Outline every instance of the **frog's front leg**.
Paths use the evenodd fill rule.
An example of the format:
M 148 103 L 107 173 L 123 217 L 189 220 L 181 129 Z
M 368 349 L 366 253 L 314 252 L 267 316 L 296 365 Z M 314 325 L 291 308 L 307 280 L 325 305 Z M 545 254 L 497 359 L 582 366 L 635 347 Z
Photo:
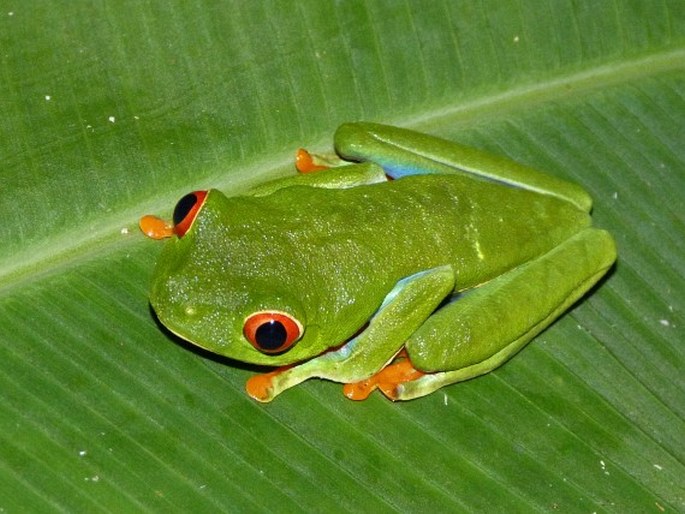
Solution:
M 451 267 L 443 266 L 415 274 L 399 281 L 386 298 L 363 332 L 340 348 L 326 353 L 303 363 L 270 374 L 253 377 L 246 385 L 247 393 L 257 400 L 265 402 L 271 400 L 283 391 L 310 378 L 316 377 L 344 383 L 358 382 L 371 376 L 393 359 L 409 337 L 434 311 L 443 299 L 450 294 L 454 287 L 454 273 Z
M 488 372 L 504 363 L 578 300 L 602 277 L 615 261 L 616 249 L 612 238 L 606 231 L 588 227 L 549 252 L 492 280 L 442 308 L 427 320 L 409 339 L 406 345 L 412 365 L 426 373 L 413 380 L 398 380 L 394 387 L 380 387 L 385 394 L 395 400 L 406 400 L 426 395 L 446 385 L 470 379 Z
M 370 162 L 365 162 L 331 168 L 322 173 L 313 173 L 299 174 L 276 179 L 258 185 L 249 190 L 248 195 L 257 197 L 269 195 L 281 189 L 297 186 L 304 186 L 328 189 L 345 189 L 361 185 L 385 182 L 387 178 L 383 169 L 380 165 Z

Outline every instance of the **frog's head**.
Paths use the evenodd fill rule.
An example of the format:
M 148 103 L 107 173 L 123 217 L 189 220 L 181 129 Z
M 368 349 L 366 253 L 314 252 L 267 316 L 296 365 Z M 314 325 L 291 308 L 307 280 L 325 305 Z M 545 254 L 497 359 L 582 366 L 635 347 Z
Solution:
M 169 330 L 196 345 L 218 354 L 244 362 L 269 365 L 282 365 L 309 358 L 324 351 L 326 347 L 317 325 L 308 322 L 306 310 L 299 299 L 302 295 L 300 280 L 292 280 L 293 271 L 288 263 L 276 255 L 273 241 L 259 239 L 253 227 L 245 228 L 244 219 L 250 217 L 250 199 L 228 199 L 218 190 L 191 192 L 179 201 L 173 214 L 173 223 L 155 231 L 168 238 L 154 272 L 150 301 L 158 318 Z M 141 219 L 141 228 L 149 235 L 150 230 Z

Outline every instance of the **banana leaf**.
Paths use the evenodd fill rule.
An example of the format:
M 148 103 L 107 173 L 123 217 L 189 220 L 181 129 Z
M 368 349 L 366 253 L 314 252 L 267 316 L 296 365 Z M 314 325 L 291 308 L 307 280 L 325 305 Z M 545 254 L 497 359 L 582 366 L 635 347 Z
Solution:
M 685 353 L 683 342 L 685 295 L 685 9 L 681 0 L 368 1 L 55 1 L 2 2 L 0 16 L 0 364 L 0 512 L 219 512 L 223 511 L 334 512 L 673 512 L 685 510 Z M 266 406 L 245 395 L 244 383 L 255 369 L 198 351 L 162 330 L 148 305 L 148 285 L 160 246 L 137 231 L 137 218 L 150 212 L 168 217 L 177 199 L 189 190 L 217 187 L 233 195 L 269 178 L 292 174 L 295 148 L 330 152 L 333 131 L 340 123 L 357 119 L 393 124 L 460 141 L 541 169 L 584 186 L 594 196 L 594 222 L 614 234 L 619 250 L 618 264 L 593 292 L 503 367 L 487 375 L 408 403 L 392 403 L 377 394 L 360 404 L 343 398 L 339 384 L 313 380 L 294 388 Z

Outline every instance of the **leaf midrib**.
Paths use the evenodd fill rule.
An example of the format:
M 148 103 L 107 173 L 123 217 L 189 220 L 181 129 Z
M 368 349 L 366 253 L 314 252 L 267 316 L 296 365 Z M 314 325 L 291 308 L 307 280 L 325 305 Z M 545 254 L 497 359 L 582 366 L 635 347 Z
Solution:
M 532 80 L 498 93 L 487 94 L 406 118 L 392 120 L 396 124 L 427 131 L 443 126 L 464 126 L 487 119 L 560 98 L 566 101 L 582 97 L 588 93 L 679 70 L 685 69 L 685 48 L 677 47 L 631 59 L 607 62 L 579 71 L 560 73 L 548 76 L 544 81 Z M 80 263 L 145 241 L 137 230 L 137 220 L 142 214 L 168 212 L 180 194 L 177 190 L 156 196 L 144 205 L 137 205 L 104 218 L 95 229 L 86 231 L 82 226 L 28 246 L 19 254 L 0 262 L 0 296 L 9 296 L 14 289 L 40 280 L 49 275 L 72 268 Z M 239 175 L 216 172 L 214 186 L 220 189 L 244 189 L 249 182 L 257 182 L 261 176 L 274 176 L 275 170 L 284 169 L 291 163 L 292 155 L 278 155 L 262 162 L 257 166 L 247 164 L 252 172 Z M 257 168 L 262 172 L 253 173 Z
M 558 70 L 566 73 L 553 74 L 541 80 L 535 80 L 506 89 L 500 93 L 477 97 L 450 107 L 432 111 L 404 120 L 405 124 L 419 130 L 423 127 L 464 125 L 495 116 L 500 117 L 505 113 L 514 112 L 531 105 L 546 103 L 557 98 L 569 101 L 575 98 L 581 98 L 589 93 L 678 70 L 685 70 L 685 47 L 676 47 L 626 60 L 616 55 L 617 60 L 603 63 L 580 71 Z

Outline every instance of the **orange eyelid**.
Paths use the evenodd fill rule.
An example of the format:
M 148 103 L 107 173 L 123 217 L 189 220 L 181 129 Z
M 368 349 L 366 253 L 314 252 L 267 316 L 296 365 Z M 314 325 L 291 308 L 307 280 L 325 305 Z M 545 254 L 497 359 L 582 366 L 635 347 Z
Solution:
M 172 225 L 166 221 L 154 215 L 145 215 L 139 219 L 139 228 L 147 237 L 158 240 L 170 237 L 174 234 L 174 229 Z
M 195 191 L 191 194 L 194 194 L 196 199 L 192 207 L 180 222 L 173 227 L 173 231 L 178 237 L 182 237 L 185 235 L 192 225 L 207 196 L 207 191 L 202 190 L 200 191 Z
M 265 353 L 280 353 L 286 350 L 299 340 L 303 333 L 303 328 L 300 322 L 288 313 L 277 311 L 259 311 L 252 314 L 245 319 L 243 327 L 243 333 L 247 340 L 259 351 Z M 269 324 L 275 322 L 280 323 L 285 330 L 285 338 L 280 344 L 274 347 L 266 347 L 258 341 L 258 329 L 264 325 Z

